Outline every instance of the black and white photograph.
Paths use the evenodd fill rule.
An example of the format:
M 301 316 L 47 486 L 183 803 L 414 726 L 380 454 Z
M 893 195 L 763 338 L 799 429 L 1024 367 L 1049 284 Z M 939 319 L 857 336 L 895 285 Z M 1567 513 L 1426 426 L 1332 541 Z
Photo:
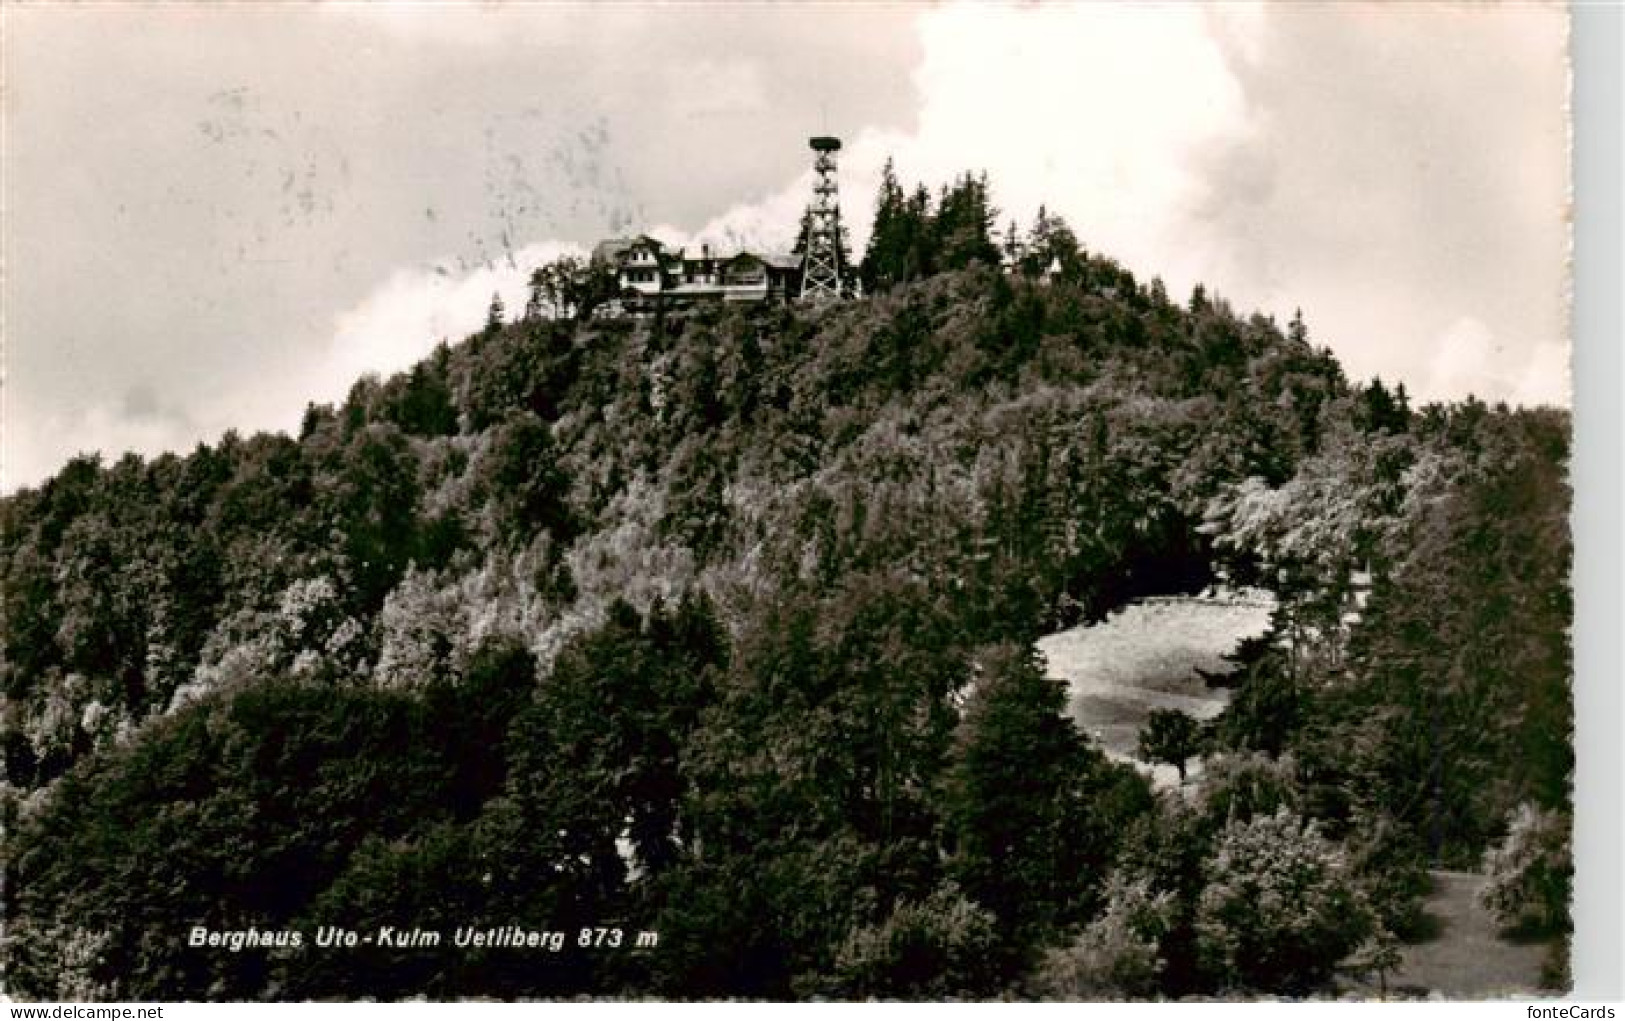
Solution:
M 3 721 L 0 994 L 27 1002 L 1492 1000 L 1564 998 L 1574 989 L 1575 772 L 1570 8 L 1553 3 L 7 3 L 3 6 L 3 426 L 0 430 L 0 717 Z

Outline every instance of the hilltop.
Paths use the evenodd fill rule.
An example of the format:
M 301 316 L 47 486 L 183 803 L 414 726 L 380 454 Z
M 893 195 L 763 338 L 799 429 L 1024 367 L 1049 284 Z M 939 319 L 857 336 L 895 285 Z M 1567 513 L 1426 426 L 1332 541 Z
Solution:
M 310 406 L 299 435 L 231 436 L 186 455 L 75 460 L 48 482 L 2 501 L 10 980 L 19 991 L 60 998 L 484 995 L 848 996 L 1141 995 L 1327 989 L 1335 963 L 1405 927 L 1423 863 L 1476 864 L 1526 804 L 1565 824 L 1568 762 L 1566 413 L 1462 404 L 1411 409 L 1401 389 L 1350 382 L 1303 322 L 1240 314 L 1200 289 L 1184 302 L 1074 243 L 1007 273 L 961 223 L 935 249 L 878 228 L 866 264 L 872 296 L 812 310 L 789 305 L 697 308 L 683 318 L 502 320 L 389 379 L 362 378 L 339 407 Z M 1202 796 L 1168 801 L 1077 733 L 1030 650 L 1039 633 L 1104 616 L 1136 595 L 1198 591 L 1219 573 L 1270 588 L 1281 605 L 1271 637 L 1241 656 L 1242 687 L 1205 735 Z M 174 942 L 191 925 L 311 928 L 333 918 L 350 924 L 600 926 L 659 933 L 658 952 L 311 954 L 202 952 Z M 1248 890 L 1278 879 L 1260 846 L 1296 848 L 1315 879 L 1288 895 L 1297 921 L 1250 915 Z M 1345 612 L 1356 570 L 1375 578 L 1363 615 Z

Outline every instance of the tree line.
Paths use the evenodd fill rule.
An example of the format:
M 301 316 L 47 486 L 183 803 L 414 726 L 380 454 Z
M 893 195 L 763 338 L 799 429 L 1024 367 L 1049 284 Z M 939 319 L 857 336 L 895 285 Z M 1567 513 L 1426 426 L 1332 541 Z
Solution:
M 1561 930 L 1568 771 L 1566 413 L 1463 403 L 1412 409 L 1402 390 L 1350 381 L 1298 316 L 1284 327 L 1198 289 L 1184 304 L 1081 245 L 1061 218 L 1043 212 L 1016 249 L 1000 251 L 986 177 L 904 194 L 888 167 L 862 272 L 871 297 L 825 309 L 715 308 L 675 321 L 594 320 L 577 266 L 544 267 L 534 280 L 536 313 L 492 323 L 391 379 L 362 378 L 339 406 L 311 405 L 298 435 L 229 436 L 181 456 L 76 459 L 48 482 L 0 501 L 10 979 L 21 992 L 56 998 L 658 995 L 792 997 L 1142 996 L 1327 990 L 1346 970 L 1379 969 L 1415 922 L 1427 866 L 1494 860 L 1502 906 Z M 1241 650 L 1232 707 L 1208 729 L 1167 721 L 1151 736 L 1204 759 L 1200 779 L 1169 793 L 1106 758 L 1064 713 L 1065 694 L 1030 651 L 1044 631 L 1100 618 L 1138 594 L 1198 590 L 1220 573 L 1272 589 L 1283 607 L 1272 635 Z M 659 949 L 636 954 L 476 952 L 217 953 L 182 946 L 187 928 L 314 925 L 611 925 L 660 932 Z M 1355 618 L 1356 576 L 1372 578 Z

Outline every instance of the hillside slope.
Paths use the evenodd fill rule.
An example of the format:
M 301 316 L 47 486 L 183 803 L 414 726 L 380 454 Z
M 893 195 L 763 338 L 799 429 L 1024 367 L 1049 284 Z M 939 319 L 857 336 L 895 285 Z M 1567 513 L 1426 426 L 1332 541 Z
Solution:
M 1355 876 L 1326 865 L 1335 894 L 1380 905 L 1336 913 L 1321 959 L 1406 910 L 1405 878 L 1424 854 L 1473 855 L 1498 836 L 1513 805 L 1566 798 L 1566 612 L 1548 566 L 1496 574 L 1483 598 L 1417 599 L 1427 585 L 1465 586 L 1514 539 L 1562 567 L 1566 417 L 1469 405 L 1416 412 L 1380 385 L 1352 386 L 1301 325 L 1241 316 L 1199 292 L 1181 306 L 1105 259 L 1081 257 L 1053 282 L 971 265 L 821 311 L 761 307 L 639 321 L 500 322 L 389 380 L 361 379 L 341 407 L 310 407 L 299 436 L 230 436 L 185 456 L 75 461 L 47 483 L 0 503 L 10 983 L 33 996 L 89 998 L 603 994 L 922 997 L 1077 993 L 1053 957 L 1116 916 L 1136 874 L 1174 913 L 1145 931 L 1160 979 L 1126 993 L 1308 989 L 1327 976 L 1273 956 L 1270 926 L 1201 904 L 1196 878 L 1230 860 L 1223 848 L 1288 809 L 1313 855 L 1341 840 L 1365 856 Z M 1104 615 L 1137 594 L 1195 590 L 1211 580 L 1215 563 L 1277 591 L 1294 661 L 1255 654 L 1214 749 L 1273 776 L 1270 799 L 1239 804 L 1236 769 L 1218 770 L 1208 816 L 1190 820 L 1080 736 L 1028 650 L 1037 634 Z M 508 950 L 314 953 L 307 942 L 319 924 L 456 926 L 482 919 L 574 933 L 595 925 L 658 933 L 658 952 L 572 947 L 541 960 Z M 1430 711 L 1455 771 L 1477 791 L 1445 817 L 1409 787 L 1417 735 L 1372 724 L 1409 711 L 1433 665 L 1462 681 Z M 1495 623 L 1513 605 L 1542 608 L 1501 657 L 1519 672 L 1451 666 L 1465 646 L 1421 641 Z M 305 932 L 305 948 L 194 949 L 177 941 L 193 926 Z M 1355 567 L 1377 571 L 1372 637 L 1334 622 Z M 1530 755 L 1518 764 L 1461 737 L 1494 726 Z M 1258 933 L 1259 947 L 1220 953 L 1222 927 Z M 1478 614 L 1458 622 L 1395 621 L 1400 611 Z M 1352 667 L 1360 655 L 1408 665 L 1403 676 Z M 1418 534 L 1438 560 L 1406 558 Z

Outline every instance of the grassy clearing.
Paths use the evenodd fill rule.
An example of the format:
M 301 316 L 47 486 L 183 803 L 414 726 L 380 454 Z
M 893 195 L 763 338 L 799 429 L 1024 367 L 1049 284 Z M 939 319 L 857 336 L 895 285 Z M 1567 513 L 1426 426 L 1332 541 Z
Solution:
M 1265 632 L 1273 606 L 1268 594 L 1247 592 L 1209 598 L 1173 597 L 1136 602 L 1101 623 L 1051 634 L 1036 643 L 1052 676 L 1065 680 L 1070 689 L 1069 710 L 1079 724 L 1112 758 L 1131 763 L 1152 777 L 1157 786 L 1175 786 L 1178 777 L 1171 766 L 1146 764 L 1137 757 L 1138 734 L 1152 708 L 1179 708 L 1204 721 L 1219 714 L 1230 695 L 1226 689 L 1210 689 L 1195 670 L 1223 673 L 1229 667 L 1224 658 L 1242 640 Z M 1428 938 L 1403 948 L 1403 966 L 1386 982 L 1390 998 L 1482 999 L 1527 996 L 1537 990 L 1547 942 L 1519 940 L 1506 935 L 1477 898 L 1487 879 L 1475 873 L 1436 871 L 1425 908 L 1432 929 Z M 1348 982 L 1344 992 L 1357 998 L 1378 998 L 1377 982 Z M 1193 761 L 1193 776 L 1201 768 Z
M 1137 763 L 1163 784 L 1176 781 L 1175 771 L 1169 766 L 1151 767 L 1137 760 L 1138 733 L 1153 708 L 1178 708 L 1203 721 L 1219 714 L 1230 694 L 1224 689 L 1211 689 L 1195 670 L 1223 673 L 1230 667 L 1224 658 L 1244 639 L 1264 633 L 1275 604 L 1269 594 L 1250 590 L 1204 597 L 1165 597 L 1136 602 L 1099 623 L 1048 635 L 1036 643 L 1051 675 L 1066 681 L 1070 690 L 1069 710 L 1082 729 L 1112 757 Z
M 1520 941 L 1504 933 L 1492 915 L 1477 900 L 1488 879 L 1482 874 L 1436 870 L 1430 873 L 1434 884 L 1424 906 L 1431 933 L 1427 939 L 1404 947 L 1401 969 L 1387 979 L 1390 998 L 1442 997 L 1448 999 L 1527 998 L 1539 991 L 1541 968 L 1550 946 L 1545 940 Z M 1352 984 L 1350 991 L 1357 997 L 1377 998 L 1379 990 L 1375 981 Z

